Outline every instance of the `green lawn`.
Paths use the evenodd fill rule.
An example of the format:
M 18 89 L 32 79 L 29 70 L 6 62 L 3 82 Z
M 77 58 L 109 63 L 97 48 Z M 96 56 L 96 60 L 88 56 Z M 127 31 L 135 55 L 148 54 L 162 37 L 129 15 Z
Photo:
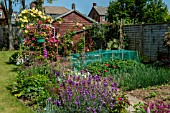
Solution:
M 14 70 L 15 68 L 15 66 L 11 64 L 7 64 L 8 60 L 10 56 L 13 52 L 9 51 L 0 51 L 0 113 L 33 113 L 35 112 L 31 110 L 31 109 L 27 107 L 18 100 L 17 98 L 10 94 L 11 93 L 7 90 L 6 86 L 7 86 L 15 79 L 16 73 Z

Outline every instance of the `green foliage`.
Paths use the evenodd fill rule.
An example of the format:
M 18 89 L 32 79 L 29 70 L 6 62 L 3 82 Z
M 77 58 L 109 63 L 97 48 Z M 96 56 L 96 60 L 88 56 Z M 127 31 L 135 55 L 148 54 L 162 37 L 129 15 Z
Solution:
M 90 28 L 89 32 L 92 37 L 92 38 L 94 42 L 94 47 L 95 51 L 97 49 L 117 49 L 119 44 L 119 28 L 117 24 L 117 23 L 115 24 L 106 25 L 102 25 L 92 24 L 94 25 Z M 128 37 L 124 35 L 123 38 L 123 42 L 124 40 L 123 44 L 124 46 L 123 45 L 124 49 L 126 45 L 127 48 L 128 38 Z
M 73 31 L 68 30 L 66 34 L 67 35 L 65 35 L 62 37 L 60 39 L 61 43 L 60 41 L 61 45 L 59 48 L 63 50 L 63 51 L 62 55 L 67 56 L 71 54 L 72 49 L 73 37 L 75 34 L 75 32 Z
M 109 60 L 111 61 L 101 62 L 96 62 L 88 65 L 87 68 L 88 66 L 87 70 L 94 75 L 98 74 L 99 75 L 105 75 L 105 76 L 110 74 L 114 76 L 114 74 L 117 74 L 129 72 L 135 67 L 139 65 L 143 65 L 141 64 L 140 64 L 134 61 L 130 60 L 125 61 L 121 60 L 112 60 L 114 61 Z
M 118 82 L 120 87 L 121 87 L 125 90 L 131 90 L 139 88 L 145 88 L 149 86 L 159 85 L 169 83 L 170 81 L 170 76 L 169 78 L 170 72 L 170 70 L 162 68 L 158 68 L 141 64 L 137 63 L 133 61 L 122 61 L 116 60 L 114 61 L 109 61 L 101 63 L 102 62 L 100 62 L 89 64 L 87 70 L 89 70 L 89 72 L 95 75 L 97 74 L 102 76 L 106 76 L 110 75 L 114 77 L 117 82 Z
M 113 49 L 111 50 L 115 49 L 118 49 L 119 45 L 119 40 L 115 38 L 112 39 L 112 40 L 107 43 L 107 49 Z M 129 41 L 127 36 L 125 34 L 122 38 L 123 42 L 122 45 L 122 49 L 124 49 L 128 47 L 128 43 Z
M 81 38 L 77 44 L 78 48 L 77 52 L 78 50 L 78 53 L 82 53 L 82 51 L 84 48 L 85 39 L 83 38 Z
M 17 82 L 14 82 L 13 84 L 12 91 L 11 89 L 12 94 L 15 94 L 13 95 L 19 98 L 23 98 L 27 100 L 27 104 L 29 105 L 33 105 L 39 103 L 43 103 L 44 99 L 46 99 L 49 95 L 49 94 L 45 88 L 45 85 L 50 82 L 49 81 L 48 77 L 44 75 L 41 75 L 37 74 L 39 75 L 21 76 L 22 75 L 18 76 L 17 77 Z
M 144 14 L 143 21 L 146 23 L 157 23 L 164 22 L 168 21 L 166 19 L 169 13 L 168 10 L 167 5 L 164 4 L 162 0 L 149 0 L 151 1 L 147 2 L 146 8 L 144 10 L 145 13 Z
M 159 70 L 159 68 L 157 69 L 158 68 L 142 65 L 144 66 L 138 67 L 134 67 L 134 70 L 130 73 L 125 73 L 120 80 L 120 83 L 119 83 L 121 87 L 122 87 L 126 90 L 131 90 L 139 88 L 145 88 L 149 86 L 159 85 L 169 83 L 170 79 L 169 77 L 170 73 L 170 71 L 167 69 L 160 68 Z
M 18 76 L 16 77 L 16 81 L 11 85 L 9 87 L 11 91 L 12 94 L 17 97 L 20 98 L 24 99 L 27 105 L 34 106 L 38 105 L 36 104 L 41 104 L 41 106 L 44 106 L 45 102 L 46 99 L 48 98 L 53 87 L 57 87 L 58 85 L 56 76 L 56 72 L 60 73 L 61 72 L 56 70 L 56 66 L 55 64 L 51 64 L 45 63 L 39 61 L 35 63 L 30 66 L 20 66 L 20 68 L 18 70 Z
M 16 64 L 17 60 L 20 56 L 20 52 L 16 52 L 14 53 L 10 56 L 9 61 L 11 63 Z
M 128 24 L 145 23 L 152 23 L 167 22 L 169 19 L 168 15 L 169 15 L 168 9 L 166 4 L 161 0 L 112 0 L 109 5 L 108 10 L 108 18 L 109 22 L 114 23 L 120 22 L 119 21 L 121 17 L 123 19 L 123 24 Z

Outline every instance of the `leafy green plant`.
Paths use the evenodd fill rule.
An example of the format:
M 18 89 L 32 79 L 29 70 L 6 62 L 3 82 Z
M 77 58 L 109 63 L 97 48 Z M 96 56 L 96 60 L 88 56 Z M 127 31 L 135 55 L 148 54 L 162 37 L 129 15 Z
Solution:
M 11 63 L 16 64 L 17 60 L 20 56 L 20 52 L 16 52 L 14 53 L 10 56 L 9 61 Z
M 32 76 L 27 76 L 23 77 L 19 76 L 17 78 L 17 82 L 15 82 L 14 81 L 13 86 L 11 90 L 12 94 L 15 94 L 13 95 L 19 98 L 22 98 L 28 102 L 28 103 L 26 104 L 31 105 L 35 104 L 39 102 L 43 102 L 43 100 L 47 98 L 49 94 L 45 88 L 46 83 L 50 82 L 49 81 L 48 77 L 44 75 L 30 75 Z
M 42 107 L 45 103 L 45 101 L 50 94 L 51 96 L 51 93 L 50 93 L 53 88 L 58 86 L 57 80 L 59 75 L 60 75 L 60 70 L 56 70 L 59 68 L 56 65 L 56 63 L 50 62 L 42 62 L 38 61 L 40 62 L 35 62 L 30 66 L 26 66 L 24 65 L 19 67 L 18 70 L 18 76 L 16 77 L 16 81 L 11 85 L 9 87 L 13 95 L 24 100 L 25 100 L 26 104 L 32 106 L 39 104 L 43 104 L 41 105 Z M 57 64 L 59 64 L 58 62 Z
M 139 88 L 145 88 L 150 86 L 159 85 L 165 84 L 170 82 L 170 76 L 169 78 L 170 72 L 170 70 L 165 68 L 159 68 L 142 64 L 137 62 L 128 60 L 129 61 L 113 60 L 115 61 L 98 62 L 90 64 L 86 67 L 84 69 L 88 71 L 94 75 L 108 76 L 109 75 L 113 76 L 117 82 L 118 82 L 120 87 L 121 87 L 125 90 L 131 90 Z
M 148 96 L 144 97 L 146 98 L 150 98 L 154 97 L 159 93 L 157 92 L 150 92 Z
M 125 73 L 129 72 L 133 70 L 133 67 L 138 66 L 143 64 L 140 64 L 134 61 L 130 60 L 125 61 L 121 60 L 115 60 L 111 61 L 111 60 L 109 61 L 101 62 L 97 62 L 89 64 L 87 67 L 88 67 L 87 70 L 94 75 L 98 74 L 100 75 L 104 75 L 106 76 L 108 74 L 116 74 Z

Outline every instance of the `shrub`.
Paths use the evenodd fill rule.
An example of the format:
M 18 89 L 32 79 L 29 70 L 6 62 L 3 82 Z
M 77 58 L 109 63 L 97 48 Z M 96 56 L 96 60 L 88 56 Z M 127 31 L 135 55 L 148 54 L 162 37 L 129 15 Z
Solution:
M 14 53 L 10 56 L 9 61 L 10 63 L 15 64 L 17 63 L 17 59 L 20 58 L 20 52 L 16 52 Z
M 40 106 L 43 106 L 45 102 L 45 101 L 50 94 L 49 90 L 53 88 L 53 87 L 57 87 L 58 83 L 57 82 L 57 77 L 60 72 L 60 71 L 57 70 L 56 63 L 44 62 L 38 61 L 40 62 L 36 62 L 30 66 L 20 66 L 18 69 L 18 76 L 16 77 L 16 81 L 10 86 L 9 87 L 13 95 L 24 100 L 25 100 L 26 104 L 31 105 L 29 106 L 36 105 L 37 103 L 41 103 L 42 105 Z
M 13 95 L 19 98 L 24 98 L 22 99 L 26 100 L 26 101 L 28 105 L 33 105 L 39 103 L 37 102 L 42 103 L 49 95 L 49 94 L 45 88 L 47 82 L 48 83 L 49 83 L 49 79 L 44 75 L 38 75 L 40 74 L 37 75 L 23 76 L 22 77 L 20 76 L 17 77 L 17 82 L 14 82 L 13 86 L 11 91 Z

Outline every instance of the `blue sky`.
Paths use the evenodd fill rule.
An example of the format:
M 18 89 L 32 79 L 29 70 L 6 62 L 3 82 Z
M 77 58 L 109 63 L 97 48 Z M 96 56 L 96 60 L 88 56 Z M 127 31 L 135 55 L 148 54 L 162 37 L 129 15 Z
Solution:
M 109 5 L 109 1 L 111 0 L 54 0 L 52 4 L 48 4 L 46 1 L 48 0 L 44 0 L 45 2 L 45 6 L 63 6 L 71 10 L 71 7 L 72 3 L 75 3 L 76 7 L 77 10 L 82 13 L 88 15 L 91 9 L 94 2 L 98 3 L 97 4 L 97 6 L 107 6 Z M 170 0 L 163 0 L 168 6 L 170 12 Z M 15 11 L 17 10 L 18 12 L 19 6 L 15 6 L 17 7 L 14 7 L 14 11 Z M 28 2 L 26 3 L 28 6 L 31 0 L 25 0 Z

